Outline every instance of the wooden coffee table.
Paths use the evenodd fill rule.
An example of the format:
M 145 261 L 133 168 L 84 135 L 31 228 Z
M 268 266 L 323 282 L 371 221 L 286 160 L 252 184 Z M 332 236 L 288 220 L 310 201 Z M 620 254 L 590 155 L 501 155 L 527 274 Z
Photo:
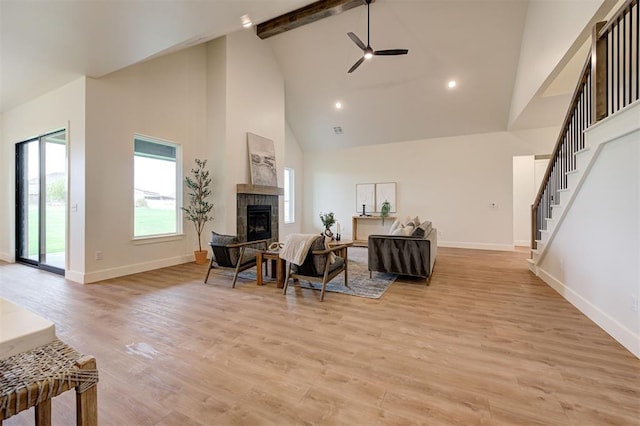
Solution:
M 272 277 L 276 279 L 276 288 L 284 288 L 285 270 L 285 260 L 279 257 L 279 252 L 275 251 L 259 251 L 257 255 L 256 276 L 257 274 L 257 285 L 263 285 L 263 275 L 262 266 L 265 259 L 271 261 L 273 271 L 275 271 L 275 278 L 273 272 L 272 273 Z
M 342 239 L 340 241 L 334 240 L 329 243 L 329 247 L 332 248 L 339 245 L 345 246 L 335 252 L 337 256 L 344 258 L 346 262 L 348 258 L 347 252 L 348 248 L 353 246 L 354 242 L 350 240 L 346 240 Z

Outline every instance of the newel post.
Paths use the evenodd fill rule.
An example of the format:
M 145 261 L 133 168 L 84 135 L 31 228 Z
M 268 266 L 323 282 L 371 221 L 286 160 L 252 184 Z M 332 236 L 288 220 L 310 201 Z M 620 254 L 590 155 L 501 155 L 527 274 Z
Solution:
M 537 249 L 536 236 L 537 238 L 537 211 L 536 204 L 531 205 L 531 249 Z
M 592 102 L 592 125 L 607 116 L 607 90 L 606 86 L 607 60 L 607 41 L 606 37 L 600 38 L 599 33 L 606 24 L 606 22 L 599 22 L 594 26 L 592 34 L 591 75 L 591 92 L 593 97 Z

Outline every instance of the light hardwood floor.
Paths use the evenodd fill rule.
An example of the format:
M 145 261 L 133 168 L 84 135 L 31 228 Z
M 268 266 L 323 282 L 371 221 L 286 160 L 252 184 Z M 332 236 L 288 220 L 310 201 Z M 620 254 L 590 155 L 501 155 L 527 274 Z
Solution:
M 411 280 L 396 281 L 379 301 L 330 293 L 319 303 L 319 292 L 295 287 L 285 297 L 272 283 L 259 288 L 252 282 L 240 279 L 235 289 L 230 289 L 231 278 L 214 274 L 208 285 L 202 283 L 207 267 L 187 264 L 83 286 L 25 266 L 0 263 L 0 295 L 56 322 L 58 337 L 83 353 L 96 356 L 100 372 L 99 415 L 100 425 L 346 424 L 509 425 L 640 425 L 640 361 L 526 269 L 526 253 L 481 251 L 441 248 L 430 287 Z M 69 392 L 53 400 L 54 425 L 74 424 L 74 393 Z M 4 426 L 33 425 L 32 410 L 6 420 Z

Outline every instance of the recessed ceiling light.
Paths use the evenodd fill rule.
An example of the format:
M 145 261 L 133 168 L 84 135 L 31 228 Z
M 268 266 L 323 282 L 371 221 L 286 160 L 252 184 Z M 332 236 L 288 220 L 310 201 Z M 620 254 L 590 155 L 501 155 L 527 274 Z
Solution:
M 241 21 L 242 25 L 244 28 L 248 28 L 252 26 L 252 22 L 249 16 L 249 15 L 246 14 L 241 17 Z
M 335 108 L 338 109 L 342 109 L 343 105 L 340 101 L 337 101 L 335 104 Z
M 448 85 L 448 88 L 452 89 L 456 87 L 457 83 L 455 80 L 450 80 L 447 85 Z

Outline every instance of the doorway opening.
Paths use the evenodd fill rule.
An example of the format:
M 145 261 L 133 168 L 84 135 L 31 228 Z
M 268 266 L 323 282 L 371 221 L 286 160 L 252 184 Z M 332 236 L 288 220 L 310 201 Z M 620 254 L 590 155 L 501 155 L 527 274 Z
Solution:
M 534 202 L 546 171 L 550 155 L 530 155 L 526 156 L 513 156 L 513 240 L 514 246 L 531 247 L 532 242 L 531 229 L 531 206 Z
M 66 268 L 67 177 L 67 152 L 66 129 L 16 144 L 16 261 L 63 275 Z

